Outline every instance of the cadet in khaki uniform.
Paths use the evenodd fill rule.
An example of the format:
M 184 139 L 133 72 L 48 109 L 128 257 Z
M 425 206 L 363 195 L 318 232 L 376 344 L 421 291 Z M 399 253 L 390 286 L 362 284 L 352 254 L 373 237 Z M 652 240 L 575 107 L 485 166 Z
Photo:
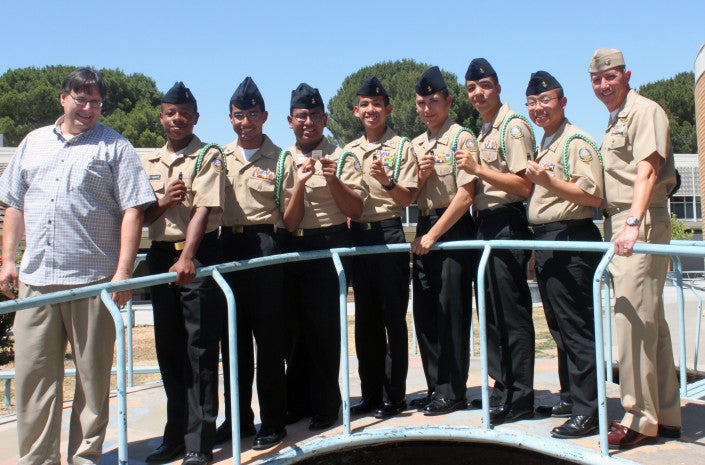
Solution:
M 472 304 L 472 283 L 476 267 L 477 253 L 470 250 L 440 251 L 428 252 L 437 241 L 470 240 L 474 235 L 474 223 L 469 211 L 475 190 L 476 176 L 455 169 L 454 151 L 457 146 L 472 152 L 477 152 L 477 141 L 471 133 L 452 121 L 448 115 L 452 99 L 438 67 L 431 67 L 422 75 L 415 86 L 417 113 L 429 129 L 414 139 L 414 149 L 419 161 L 419 189 L 417 199 L 420 214 L 412 250 L 414 254 L 413 285 L 414 293 L 413 312 L 428 390 L 427 395 L 413 400 L 411 405 L 423 411 L 425 415 L 438 415 L 467 408 L 466 387 L 469 368 L 469 339 Z
M 339 285 L 332 259 L 321 259 L 293 263 L 288 267 L 285 297 L 288 307 L 292 345 L 287 361 L 287 381 L 288 423 L 293 423 L 305 416 L 312 415 L 309 430 L 321 430 L 331 426 L 337 421 L 341 398 L 338 382 L 340 351 L 339 305 Z M 363 210 L 363 203 L 367 196 L 362 180 L 361 168 L 353 157 L 341 158 L 342 151 L 327 140 L 322 133 L 328 120 L 319 91 L 302 82 L 292 93 L 288 122 L 296 137 L 296 144 L 289 148 L 298 165 L 310 158 L 314 160 L 314 175 L 305 183 L 305 191 L 295 192 L 288 200 L 294 216 L 303 212 L 303 217 L 298 228 L 289 232 L 282 230 L 283 249 L 287 252 L 298 252 L 350 246 L 350 239 L 347 218 L 359 219 Z M 336 174 L 339 164 L 341 169 L 340 178 Z
M 500 101 L 501 88 L 495 71 L 486 59 L 478 58 L 471 61 L 465 76 L 470 102 L 479 112 L 483 120 L 482 132 L 478 135 L 479 160 L 464 151 L 456 154 L 459 169 L 465 170 L 479 178 L 475 195 L 474 211 L 477 221 L 477 240 L 510 239 L 525 240 L 531 238 L 523 202 L 529 197 L 532 183 L 523 176 L 528 162 L 534 155 L 534 137 L 529 123 Z M 515 421 L 533 416 L 534 336 L 531 299 L 525 272 L 531 251 L 503 249 L 492 252 L 487 269 L 487 325 L 489 374 L 496 381 L 490 397 L 491 419 L 492 424 Z M 472 404 L 479 408 L 482 402 L 477 398 Z
M 218 230 L 221 220 L 225 181 L 223 161 L 216 150 L 209 150 L 200 158 L 204 145 L 192 132 L 198 120 L 197 104 L 192 92 L 178 81 L 163 97 L 160 118 L 167 136 L 167 144 L 144 159 L 143 164 L 158 200 L 145 211 L 145 224 L 149 225 L 149 237 L 153 241 L 146 258 L 150 273 L 177 272 L 175 285 L 164 284 L 151 287 L 157 356 L 167 398 L 167 418 L 162 444 L 145 459 L 149 462 L 168 461 L 187 450 L 183 465 L 203 465 L 211 462 L 218 405 L 218 343 L 223 317 L 222 292 L 210 277 L 195 279 L 196 267 L 217 264 L 220 260 Z
M 677 183 L 667 115 L 658 104 L 637 94 L 629 85 L 631 72 L 626 69 L 622 52 L 612 49 L 600 49 L 595 52 L 589 67 L 594 93 L 610 112 L 610 119 L 601 148 L 605 165 L 605 237 L 614 242 L 616 255 L 610 265 L 615 287 L 615 316 L 620 367 L 620 386 L 623 406 L 626 412 L 621 422 L 616 421 L 608 439 L 611 447 L 630 447 L 659 436 L 680 437 L 681 419 L 679 389 L 674 363 L 669 327 L 665 319 L 662 296 L 669 258 L 662 255 L 632 254 L 635 242 L 668 244 L 670 240 L 670 221 L 666 199 Z
M 353 257 L 353 288 L 355 295 L 355 336 L 363 399 L 351 408 L 351 412 L 360 414 L 374 411 L 377 418 L 384 418 L 395 415 L 406 409 L 406 377 L 408 369 L 408 332 L 405 318 L 409 299 L 409 253 L 365 255 Z M 417 185 L 417 164 L 411 148 L 411 142 L 396 135 L 392 129 L 386 126 L 386 118 L 392 110 L 388 94 L 376 76 L 365 80 L 357 92 L 357 101 L 353 111 L 365 127 L 365 134 L 345 147 L 343 151 L 352 151 L 363 166 L 363 181 L 369 194 L 363 213 L 359 221 L 350 221 L 353 243 L 356 247 L 406 242 L 401 220 L 403 208 L 409 205 Z
M 601 241 L 601 234 L 592 221 L 593 209 L 601 205 L 604 188 L 602 166 L 596 145 L 590 137 L 569 122 L 564 113 L 567 101 L 560 83 L 546 71 L 538 71 L 531 75 L 526 91 L 529 116 L 536 125 L 544 129 L 544 135 L 538 150 L 536 161 L 528 161 L 526 175 L 534 184 L 528 207 L 528 217 L 537 240 L 588 241 Z M 543 303 L 547 322 L 557 346 L 559 378 L 561 385 L 560 400 L 556 405 L 539 407 L 537 411 L 542 414 L 571 417 L 564 424 L 550 430 L 553 437 L 570 438 L 591 435 L 598 430 L 596 368 L 592 287 L 592 280 L 601 255 L 597 252 L 537 250 L 535 254 L 537 280 Z
M 227 262 L 277 254 L 281 252 L 275 232 L 275 226 L 283 224 L 279 206 L 275 200 L 277 162 L 281 151 L 262 131 L 268 116 L 262 95 L 252 79 L 248 77 L 237 87 L 230 100 L 230 121 L 239 138 L 224 147 L 228 184 L 226 188 L 223 218 L 220 240 L 223 252 L 223 261 Z M 286 435 L 285 422 L 286 402 L 284 358 L 286 347 L 285 317 L 283 299 L 283 269 L 281 264 L 227 274 L 226 278 L 235 294 L 237 312 L 240 419 L 240 436 L 245 437 L 255 434 L 254 415 L 251 407 L 253 378 L 255 369 L 253 335 L 257 344 L 257 386 L 262 424 L 252 447 L 257 450 L 272 447 L 280 442 Z M 231 438 L 229 363 L 227 325 L 223 325 L 221 340 L 225 385 L 226 421 L 218 428 L 216 440 L 221 442 Z M 295 179 L 293 159 L 289 156 L 284 174 L 282 189 L 286 192 L 292 190 Z

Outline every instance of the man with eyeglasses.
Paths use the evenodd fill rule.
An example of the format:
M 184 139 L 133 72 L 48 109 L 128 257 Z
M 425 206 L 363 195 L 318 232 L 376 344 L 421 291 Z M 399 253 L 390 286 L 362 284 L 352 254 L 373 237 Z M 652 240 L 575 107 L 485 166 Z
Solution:
M 566 97 L 559 82 L 546 71 L 538 71 L 531 75 L 526 92 L 529 118 L 545 131 L 535 161 L 529 159 L 525 176 L 534 183 L 528 206 L 528 217 L 537 240 L 564 241 L 602 241 L 600 232 L 592 221 L 593 209 L 601 205 L 604 189 L 601 159 L 596 145 L 592 138 L 570 123 L 565 116 Z M 598 430 L 596 368 L 592 287 L 592 279 L 602 254 L 592 252 L 537 250 L 534 255 L 537 280 L 549 329 L 557 345 L 560 388 L 560 400 L 554 406 L 539 406 L 536 412 L 547 416 L 570 417 L 565 423 L 551 430 L 552 437 L 572 438 L 593 435 Z
M 264 100 L 256 84 L 249 76 L 238 85 L 229 102 L 229 117 L 237 139 L 223 148 L 226 162 L 228 183 L 226 187 L 223 220 L 220 239 L 225 262 L 274 255 L 281 252 L 275 231 L 277 227 L 296 227 L 301 218 L 292 219 L 283 208 L 285 203 L 276 201 L 277 195 L 290 196 L 295 186 L 301 192 L 306 179 L 312 175 L 312 170 L 301 167 L 302 179 L 298 183 L 292 157 L 285 158 L 286 165 L 282 175 L 282 192 L 277 192 L 277 165 L 281 150 L 262 131 L 268 117 Z M 279 444 L 286 435 L 285 423 L 286 405 L 285 372 L 286 329 L 283 296 L 283 265 L 274 265 L 231 273 L 225 276 L 235 295 L 237 312 L 240 421 L 240 438 L 256 435 L 252 448 L 259 451 Z M 221 343 L 225 390 L 225 422 L 217 429 L 216 442 L 225 442 L 231 439 L 230 392 L 230 379 L 227 324 L 223 324 Z M 258 433 L 254 425 L 254 414 L 251 407 L 253 381 L 255 372 L 253 335 L 256 342 L 257 389 L 260 408 L 261 426 Z M 311 168 L 312 163 L 306 163 L 306 168 Z
M 211 462 L 218 409 L 218 343 L 223 320 L 223 294 L 211 276 L 196 278 L 196 268 L 217 264 L 222 260 L 217 231 L 221 223 L 225 183 L 225 165 L 218 151 L 208 147 L 192 132 L 199 119 L 196 100 L 191 91 L 181 82 L 177 82 L 162 98 L 160 120 L 167 139 L 166 145 L 144 158 L 143 164 L 158 200 L 145 211 L 145 224 L 149 225 L 149 237 L 153 241 L 145 259 L 151 274 L 176 272 L 176 282 L 151 286 L 156 352 L 167 400 L 167 418 L 161 445 L 146 458 L 146 462 L 163 462 L 172 460 L 185 451 L 184 465 L 205 465 Z
M 375 417 L 382 419 L 399 414 L 406 409 L 406 380 L 408 368 L 408 334 L 406 319 L 409 296 L 409 253 L 365 255 L 353 257 L 352 284 L 355 296 L 355 337 L 362 393 L 362 400 L 351 408 L 351 413 L 361 414 L 374 412 Z M 362 217 L 350 222 L 354 246 L 368 246 L 406 242 L 401 220 L 403 208 L 409 205 L 417 185 L 417 165 L 410 140 L 398 136 L 385 123 L 392 109 L 387 91 L 376 77 L 366 78 L 358 90 L 353 111 L 364 127 L 364 134 L 344 147 L 356 155 L 362 164 L 363 180 L 369 193 Z
M 338 277 L 331 258 L 294 262 L 287 267 L 286 297 L 291 344 L 287 362 L 287 423 L 294 423 L 304 417 L 312 416 L 308 429 L 316 431 L 328 428 L 337 421 L 341 400 L 338 380 L 340 355 L 339 292 Z M 351 246 L 347 218 L 359 219 L 363 211 L 363 203 L 367 196 L 359 163 L 353 156 L 342 157 L 343 152 L 323 135 L 328 117 L 319 91 L 303 82 L 291 93 L 290 114 L 287 118 L 296 138 L 295 144 L 288 149 L 297 164 L 312 163 L 314 173 L 307 181 L 302 195 L 294 195 L 289 201 L 298 212 L 304 212 L 298 228 L 288 231 L 281 229 L 284 250 L 289 253 Z
M 530 195 L 532 183 L 524 175 L 528 161 L 534 157 L 534 136 L 529 122 L 500 101 L 501 88 L 496 72 L 485 58 L 475 58 L 469 64 L 465 77 L 469 100 L 482 116 L 483 126 L 478 137 L 479 157 L 464 151 L 456 153 L 458 167 L 479 178 L 475 194 L 473 212 L 476 217 L 477 239 L 485 240 L 500 239 L 528 240 L 532 237 L 523 203 Z M 532 315 L 532 302 L 527 282 L 526 269 L 531 253 L 526 250 L 497 249 L 493 251 L 488 262 L 485 288 L 487 308 L 487 336 L 489 373 L 495 382 L 490 397 L 490 421 L 494 425 L 533 417 L 534 343 L 535 339 Z M 471 402 L 477 408 L 482 406 L 480 398 Z
M 108 91 L 101 76 L 91 69 L 77 69 L 63 81 L 59 99 L 65 113 L 52 125 L 32 131 L 21 142 L 0 180 L 0 200 L 6 205 L 2 241 L 3 260 L 0 272 L 0 290 L 10 299 L 18 289 L 20 298 L 33 297 L 99 283 L 129 279 L 132 275 L 135 257 L 140 241 L 144 208 L 156 199 L 136 153 L 129 142 L 112 129 L 99 123 L 102 103 Z M 62 425 L 64 358 L 67 341 L 77 371 L 75 393 L 69 425 L 68 462 L 78 465 L 99 464 L 109 416 L 109 394 L 115 332 L 114 321 L 97 296 L 17 312 L 14 322 L 17 418 L 20 464 L 60 463 L 60 440 Z M 27 240 L 18 277 L 14 257 L 24 232 Z M 121 291 L 110 294 L 116 305 L 123 306 L 131 297 L 133 291 Z
M 669 260 L 668 255 L 632 254 L 635 243 L 669 244 L 670 238 L 670 220 L 667 205 L 668 196 L 677 185 L 668 118 L 663 109 L 656 103 L 636 93 L 628 84 L 632 73 L 626 69 L 623 53 L 614 49 L 598 49 L 593 56 L 588 69 L 595 96 L 609 109 L 610 120 L 601 146 L 605 167 L 604 237 L 614 242 L 615 256 L 610 264 L 610 272 L 613 276 L 616 300 L 614 309 L 618 345 L 619 379 L 623 407 L 626 412 L 622 420 L 613 422 L 608 439 L 610 447 L 626 448 L 652 441 L 657 436 L 677 439 L 681 433 L 681 418 L 679 388 L 674 362 L 669 328 L 665 318 L 662 296 Z
M 476 177 L 457 170 L 454 161 L 454 152 L 459 148 L 472 152 L 477 152 L 477 142 L 473 134 L 453 121 L 449 114 L 453 99 L 439 68 L 435 66 L 425 71 L 415 85 L 415 105 L 419 117 L 428 129 L 413 140 L 414 148 L 419 163 L 417 200 L 419 215 L 415 238 L 411 246 L 413 254 L 413 313 L 427 386 L 426 394 L 411 401 L 411 406 L 429 416 L 446 414 L 467 408 L 466 390 L 469 367 L 469 346 L 472 305 L 472 282 L 476 267 L 477 253 L 470 250 L 450 250 L 430 251 L 436 242 L 472 239 L 475 233 L 473 220 L 469 212 L 475 191 Z

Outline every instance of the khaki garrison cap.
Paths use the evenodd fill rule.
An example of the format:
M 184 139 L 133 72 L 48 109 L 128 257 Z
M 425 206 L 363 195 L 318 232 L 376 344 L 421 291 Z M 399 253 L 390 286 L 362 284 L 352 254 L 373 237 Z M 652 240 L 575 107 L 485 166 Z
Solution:
M 622 52 L 616 49 L 611 49 L 603 48 L 595 51 L 588 70 L 589 73 L 599 73 L 616 67 L 625 66 L 625 63 Z

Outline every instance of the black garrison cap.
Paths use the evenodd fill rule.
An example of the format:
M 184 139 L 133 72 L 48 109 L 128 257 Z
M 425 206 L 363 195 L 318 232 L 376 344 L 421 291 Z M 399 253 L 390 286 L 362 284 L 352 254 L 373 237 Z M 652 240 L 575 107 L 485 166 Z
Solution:
M 388 100 L 389 96 L 382 84 L 377 77 L 368 77 L 362 84 L 355 95 L 360 96 L 372 97 L 375 96 L 382 96 Z
M 427 96 L 448 88 L 442 76 L 438 66 L 433 66 L 425 71 L 419 79 L 415 86 L 415 91 L 418 95 Z
M 560 84 L 552 75 L 545 71 L 536 71 L 538 72 L 532 73 L 526 90 L 526 95 L 538 95 L 546 91 L 554 89 L 561 88 Z
M 489 62 L 484 58 L 476 58 L 471 61 L 466 72 L 465 77 L 466 81 L 476 81 L 483 78 L 491 76 L 496 76 L 496 72 Z
M 233 94 L 230 100 L 230 104 L 242 110 L 247 110 L 259 105 L 261 110 L 265 111 L 265 106 L 263 98 L 255 82 L 248 76 L 242 81 Z
M 311 109 L 320 107 L 320 108 L 324 109 L 324 105 L 323 100 L 317 88 L 313 88 L 305 83 L 301 83 L 296 89 L 291 92 L 290 111 L 295 108 Z

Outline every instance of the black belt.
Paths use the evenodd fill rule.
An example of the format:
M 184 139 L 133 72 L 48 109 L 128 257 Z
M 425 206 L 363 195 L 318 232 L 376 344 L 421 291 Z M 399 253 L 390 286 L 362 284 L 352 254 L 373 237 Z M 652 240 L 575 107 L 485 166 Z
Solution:
M 181 241 L 152 241 L 152 246 L 160 249 L 172 251 L 180 251 L 184 249 L 185 245 L 185 240 Z M 200 242 L 203 243 L 213 240 L 214 241 L 218 239 L 218 229 L 217 229 L 205 234 Z
M 359 231 L 376 230 L 381 230 L 387 228 L 401 227 L 401 218 L 391 218 L 387 219 L 373 222 L 363 222 L 351 221 L 350 226 L 351 230 Z
M 482 219 L 487 218 L 492 216 L 501 215 L 514 214 L 518 212 L 525 214 L 523 203 L 519 202 L 515 202 L 481 210 L 477 212 L 477 218 Z
M 229 232 L 233 234 L 237 234 L 264 233 L 273 233 L 275 229 L 273 224 L 256 224 L 252 225 L 242 225 L 224 226 L 221 228 L 223 232 Z
M 440 218 L 443 214 L 446 211 L 447 207 L 441 207 L 443 208 L 427 209 L 420 209 L 419 212 L 420 217 L 423 217 Z
M 299 228 L 290 234 L 294 237 L 300 237 L 316 235 L 320 235 L 348 230 L 348 226 L 347 223 L 343 223 L 331 226 L 315 228 L 307 228 L 309 229 Z
M 585 226 L 592 224 L 594 222 L 590 217 L 585 219 L 565 220 L 551 222 L 540 224 L 530 225 L 535 234 L 539 235 L 545 233 L 558 230 L 563 230 L 568 229 L 572 227 Z

